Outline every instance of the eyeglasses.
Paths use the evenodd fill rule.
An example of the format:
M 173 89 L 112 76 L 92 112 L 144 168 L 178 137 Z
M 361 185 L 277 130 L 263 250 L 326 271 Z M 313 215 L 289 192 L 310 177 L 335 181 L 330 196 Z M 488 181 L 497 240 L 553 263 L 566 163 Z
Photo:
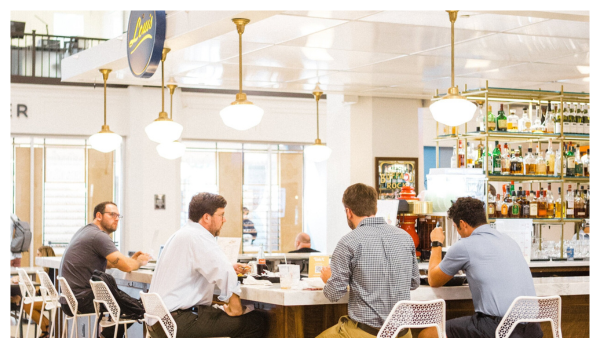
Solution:
M 105 212 L 102 214 L 109 214 L 112 218 L 116 218 L 121 219 L 123 218 L 123 216 L 117 213 L 113 212 Z

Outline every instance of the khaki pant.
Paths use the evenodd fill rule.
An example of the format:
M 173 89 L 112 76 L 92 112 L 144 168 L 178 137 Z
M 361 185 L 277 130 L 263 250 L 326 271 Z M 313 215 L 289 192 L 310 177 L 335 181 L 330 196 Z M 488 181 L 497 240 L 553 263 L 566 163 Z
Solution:
M 337 324 L 329 328 L 321 333 L 317 338 L 334 338 L 338 337 L 349 338 L 372 338 L 376 336 L 370 334 L 364 331 L 357 327 L 358 323 L 354 321 L 347 316 L 342 316 Z M 404 336 L 397 338 L 412 338 L 412 334 L 409 328 L 407 335 L 406 333 Z

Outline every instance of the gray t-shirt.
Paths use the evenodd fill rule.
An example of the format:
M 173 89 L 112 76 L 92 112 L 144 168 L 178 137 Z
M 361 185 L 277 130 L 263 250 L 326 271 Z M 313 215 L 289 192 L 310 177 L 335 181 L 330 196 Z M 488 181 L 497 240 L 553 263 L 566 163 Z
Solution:
M 113 242 L 107 233 L 101 230 L 95 224 L 90 223 L 77 231 L 73 236 L 62 258 L 58 275 L 66 279 L 76 298 L 81 298 L 91 292 L 91 286 L 89 281 L 94 270 L 105 271 L 107 263 L 106 256 L 118 250 Z
M 517 296 L 536 296 L 531 272 L 518 244 L 508 236 L 497 231 L 486 224 L 477 227 L 469 237 L 460 239 L 457 243 L 451 246 L 439 266 L 444 273 L 453 276 L 460 270 L 465 270 L 474 305 L 475 311 L 494 316 L 503 316 Z

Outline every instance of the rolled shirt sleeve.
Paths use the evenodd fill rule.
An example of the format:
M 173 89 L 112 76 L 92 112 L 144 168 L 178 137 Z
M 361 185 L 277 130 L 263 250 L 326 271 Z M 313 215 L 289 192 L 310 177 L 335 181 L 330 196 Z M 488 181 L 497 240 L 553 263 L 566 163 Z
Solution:
M 241 295 L 241 288 L 234 269 L 232 265 L 224 254 L 215 242 L 213 250 L 214 254 L 201 257 L 197 257 L 194 261 L 196 264 L 195 269 L 205 277 L 209 283 L 214 284 L 220 291 L 218 298 L 221 301 L 227 302 L 233 293 L 239 296 Z M 194 253 L 199 253 L 199 251 L 195 249 Z
M 351 272 L 351 263 L 352 255 L 348 247 L 342 243 L 338 243 L 331 258 L 331 277 L 327 282 L 323 290 L 325 296 L 332 302 L 337 302 L 347 292 L 347 288 L 349 284 L 349 280 Z

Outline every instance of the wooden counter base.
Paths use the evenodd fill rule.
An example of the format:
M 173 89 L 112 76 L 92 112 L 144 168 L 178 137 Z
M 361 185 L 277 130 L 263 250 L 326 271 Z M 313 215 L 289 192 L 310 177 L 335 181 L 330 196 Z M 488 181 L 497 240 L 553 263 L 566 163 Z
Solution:
M 326 329 L 336 324 L 341 316 L 347 315 L 347 304 L 316 305 L 310 306 L 281 306 L 254 302 L 255 308 L 259 311 L 265 311 L 269 317 L 269 329 L 268 338 L 284 337 L 289 338 L 313 338 Z M 573 296 L 562 296 L 562 330 L 563 338 L 576 338 L 589 337 L 589 295 L 575 295 Z M 448 300 L 446 304 L 446 314 L 447 320 L 464 316 L 472 315 L 474 311 L 472 300 Z M 541 324 L 545 337 L 552 337 L 550 322 Z M 412 329 L 413 337 L 417 338 L 421 329 Z

